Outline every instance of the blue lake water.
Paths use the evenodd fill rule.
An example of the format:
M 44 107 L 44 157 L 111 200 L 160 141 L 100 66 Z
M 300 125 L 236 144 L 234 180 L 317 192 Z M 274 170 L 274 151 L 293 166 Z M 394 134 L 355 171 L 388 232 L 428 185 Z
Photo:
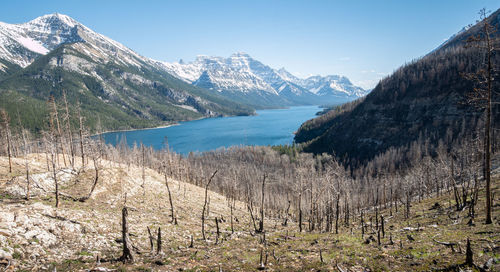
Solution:
M 165 147 L 165 139 L 167 139 L 169 147 L 177 153 L 186 154 L 190 152 L 201 152 L 216 149 L 222 147 L 227 147 L 241 145 L 268 145 L 291 144 L 293 141 L 294 133 L 300 126 L 305 121 L 315 117 L 316 113 L 322 109 L 317 106 L 302 106 L 285 109 L 259 110 L 256 116 L 246 116 L 211 118 L 182 122 L 178 125 L 162 128 L 106 133 L 102 135 L 106 142 L 115 145 L 120 142 L 124 135 L 128 144 L 130 145 L 142 143 L 147 146 L 152 146 L 156 149 L 161 149 Z

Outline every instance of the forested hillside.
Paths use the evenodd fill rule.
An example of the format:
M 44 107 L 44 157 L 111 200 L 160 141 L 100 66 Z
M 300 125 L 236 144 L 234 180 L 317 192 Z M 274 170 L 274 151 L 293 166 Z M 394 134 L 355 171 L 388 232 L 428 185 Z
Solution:
M 316 153 L 328 152 L 333 153 L 339 158 L 345 158 L 354 164 L 366 162 L 391 150 L 400 149 L 399 154 L 403 154 L 410 149 L 412 144 L 425 145 L 428 152 L 433 152 L 441 140 L 449 147 L 453 141 L 467 134 L 480 135 L 479 128 L 484 126 L 483 109 L 476 107 L 469 101 L 469 95 L 477 85 L 475 81 L 466 79 L 463 74 L 474 73 L 485 68 L 483 51 L 474 46 L 467 46 L 467 37 L 479 34 L 481 29 L 475 26 L 455 37 L 436 50 L 422 58 L 406 64 L 397 70 L 390 76 L 382 80 L 371 93 L 364 98 L 350 104 L 339 107 L 322 116 L 304 123 L 298 131 L 295 138 L 296 143 L 304 143 L 304 151 Z M 498 46 L 500 10 L 489 16 L 488 21 L 497 31 L 492 33 L 493 42 Z M 495 122 L 493 126 L 498 128 L 500 113 L 498 104 L 495 104 L 492 111 Z M 498 65 L 500 61 L 500 55 L 496 53 L 492 55 L 492 63 Z M 493 82 L 493 89 L 499 90 L 499 80 Z M 405 161 L 404 154 L 394 162 Z M 493 100 L 498 101 L 498 92 L 494 92 Z
M 0 82 L 1 107 L 6 109 L 13 117 L 13 125 L 17 125 L 17 114 L 19 113 L 22 123 L 34 131 L 48 128 L 44 122 L 50 109 L 46 106 L 49 99 L 53 96 L 59 105 L 64 106 L 63 92 L 67 93 L 67 104 L 72 105 L 73 113 L 76 117 L 76 107 L 80 102 L 82 115 L 89 119 L 89 125 L 92 129 L 96 128 L 98 118 L 103 129 L 118 129 L 150 127 L 182 120 L 186 120 L 208 116 L 251 114 L 250 108 L 238 104 L 185 83 L 161 71 L 145 65 L 149 69 L 141 69 L 126 66 L 111 62 L 105 64 L 93 61 L 91 56 L 80 53 L 85 44 L 68 44 L 60 47 L 48 54 L 39 58 L 29 66 L 11 75 Z M 96 66 L 91 73 L 84 72 L 72 66 L 76 63 Z

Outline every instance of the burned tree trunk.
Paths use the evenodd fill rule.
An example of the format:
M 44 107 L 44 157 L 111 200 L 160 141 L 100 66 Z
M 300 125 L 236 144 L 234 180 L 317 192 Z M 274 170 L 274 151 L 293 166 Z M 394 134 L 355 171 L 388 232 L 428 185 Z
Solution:
M 483 55 L 480 66 L 484 65 L 487 67 L 479 67 L 477 72 L 464 75 L 467 79 L 475 81 L 477 85 L 469 95 L 469 101 L 477 107 L 483 109 L 484 119 L 484 156 L 483 161 L 484 179 L 486 182 L 485 194 L 486 192 L 486 205 L 485 209 L 486 217 L 485 224 L 492 224 L 492 207 L 491 184 L 491 164 L 492 142 L 492 134 L 495 130 L 492 127 L 492 111 L 494 114 L 493 99 L 495 72 L 495 63 L 494 54 L 498 49 L 496 45 L 495 40 L 491 35 L 496 31 L 496 27 L 490 24 L 487 19 L 488 18 L 486 9 L 482 8 L 479 13 L 480 15 L 480 32 L 477 36 L 473 35 L 467 39 L 466 47 L 473 46 L 477 48 Z
M 234 232 L 233 221 L 233 211 L 235 203 L 234 199 L 232 201 L 231 199 L 230 210 L 231 215 L 230 213 L 231 218 L 230 218 L 231 234 L 235 233 Z
M 95 172 L 94 181 L 88 195 L 77 199 L 79 200 L 77 201 L 84 202 L 91 198 L 92 195 L 95 189 L 99 179 L 99 159 L 95 157 L 93 159 L 94 168 Z
M 27 158 L 25 163 L 26 175 L 27 184 L 26 191 L 26 200 L 29 200 L 30 196 L 30 184 L 29 169 L 29 165 L 27 160 Z
M 292 201 L 288 200 L 288 205 L 286 209 L 284 221 L 282 224 L 282 226 L 287 226 L 288 224 L 288 217 L 291 204 L 291 202 Z
M 1 112 L 3 124 L 3 126 L 5 130 L 5 135 L 6 139 L 8 159 L 9 163 L 9 173 L 12 173 L 12 154 L 11 147 L 10 130 L 9 125 L 10 127 L 10 119 L 7 112 L 6 111 L 2 109 Z
M 60 153 L 58 151 L 58 147 L 60 144 L 61 148 L 61 151 L 63 159 L 64 165 L 67 166 L 65 155 L 65 150 L 64 145 L 62 142 L 62 138 L 61 127 L 58 114 L 57 106 L 55 100 L 56 99 L 52 96 L 51 95 L 50 101 L 52 105 L 52 117 L 54 122 L 55 120 L 55 123 L 53 127 L 53 134 L 55 135 L 56 153 L 56 154 Z M 59 158 L 58 161 L 59 163 Z
M 203 240 L 205 240 L 206 242 L 205 229 L 205 213 L 207 204 L 208 194 L 208 189 L 211 182 L 216 174 L 218 170 L 216 170 L 209 179 L 206 185 L 205 190 L 205 197 L 204 204 L 201 217 L 202 225 L 202 232 Z
M 55 186 L 55 202 L 56 200 L 55 206 L 56 208 L 59 207 L 59 189 L 57 177 L 56 166 L 54 155 L 55 154 L 51 154 L 52 169 L 54 182 Z
M 364 239 L 365 230 L 364 227 L 364 216 L 363 218 L 364 213 L 362 209 L 361 211 L 361 219 L 360 217 L 361 223 L 360 221 L 361 225 L 362 239 Z
M 410 216 L 411 199 L 411 194 L 408 190 L 406 193 L 406 204 L 405 217 L 407 220 Z
M 82 164 L 82 168 L 85 168 L 85 161 L 84 144 L 84 138 L 83 134 L 84 130 L 83 123 L 83 118 L 81 115 L 80 104 L 78 103 L 77 109 L 78 109 L 79 127 L 79 132 L 80 148 Z
M 158 230 L 157 243 L 157 254 L 160 254 L 161 252 L 162 244 L 161 233 L 161 229 L 159 226 Z
M 127 207 L 123 207 L 122 212 L 122 234 L 123 248 L 123 252 L 121 258 L 121 259 L 124 263 L 127 262 L 133 262 L 134 257 L 133 256 L 131 249 L 132 247 L 129 236 L 128 229 L 127 219 L 128 213 Z
M 151 252 L 153 252 L 154 248 L 154 244 L 153 240 L 154 240 L 150 229 L 148 225 L 147 227 L 148 235 L 150 244 Z
M 63 97 L 65 109 L 65 114 L 64 119 L 66 122 L 66 129 L 67 131 L 70 150 L 71 156 L 70 162 L 72 167 L 74 167 L 75 152 L 73 142 L 73 136 L 71 128 L 70 117 L 70 116 L 67 99 L 66 94 L 66 93 L 63 89 Z
M 474 266 L 473 258 L 473 254 L 469 238 L 467 239 L 466 256 L 466 260 L 465 264 L 469 266 Z
M 170 205 L 171 219 L 171 223 L 174 223 L 175 220 L 174 209 L 171 193 L 169 186 L 168 180 L 166 172 L 166 170 L 164 174 L 166 186 L 167 188 L 169 201 Z
M 339 205 L 340 197 L 338 194 L 336 201 L 336 216 L 335 229 L 335 233 L 338 234 L 338 224 L 340 212 L 339 209 Z
M 262 187 L 261 202 L 260 219 L 259 223 L 259 227 L 258 232 L 264 232 L 264 209 L 265 191 L 265 185 L 266 175 L 264 174 L 262 182 Z
M 298 203 L 299 209 L 299 232 L 302 232 L 302 218 L 303 220 L 301 205 L 301 194 L 299 194 L 299 205 Z
M 383 238 L 385 238 L 385 231 L 384 222 L 384 218 L 382 215 L 380 219 L 381 221 L 381 229 Z
M 25 199 L 28 200 L 29 200 L 30 196 L 30 186 L 29 167 L 28 157 L 29 151 L 28 152 L 29 149 L 27 141 L 27 137 L 24 128 L 21 126 L 22 135 L 24 147 L 24 154 L 25 158 L 24 159 L 25 163 L 26 179 L 27 184 L 26 189 L 26 195 Z M 19 119 L 19 123 L 21 123 L 20 118 Z
M 213 219 L 215 220 L 216 228 L 216 244 L 215 242 L 216 246 L 219 242 L 220 231 L 219 229 L 218 218 L 216 217 Z

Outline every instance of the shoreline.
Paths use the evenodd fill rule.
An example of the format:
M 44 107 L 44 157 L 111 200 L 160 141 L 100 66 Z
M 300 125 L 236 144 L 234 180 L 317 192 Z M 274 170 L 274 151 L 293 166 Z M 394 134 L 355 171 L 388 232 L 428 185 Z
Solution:
M 125 132 L 142 130 L 157 129 L 166 128 L 174 126 L 181 125 L 181 122 L 188 122 L 201 120 L 206 119 L 216 118 L 231 117 L 235 117 L 239 115 L 232 115 L 230 116 L 220 116 L 206 117 L 202 117 L 189 120 L 179 121 L 172 124 L 158 126 L 156 127 L 145 128 L 131 129 L 113 130 L 105 131 L 101 133 L 97 133 L 89 136 L 92 137 L 109 133 L 121 132 Z M 254 116 L 252 115 L 246 115 L 249 116 Z
M 99 133 L 95 133 L 97 134 L 90 135 L 90 137 L 93 137 L 109 133 L 127 132 L 132 131 L 146 130 L 155 129 L 167 128 L 170 127 L 180 125 L 180 123 L 173 123 L 173 124 L 157 126 L 158 127 L 141 128 L 135 129 L 131 129 L 113 130 L 106 131 Z
M 179 121 L 171 124 L 157 126 L 155 127 L 142 128 L 134 129 L 127 129 L 115 130 L 111 130 L 105 131 L 101 133 L 97 133 L 89 136 L 92 137 L 93 137 L 109 133 L 124 132 L 134 131 L 156 129 L 166 128 L 174 126 L 181 125 L 181 122 L 187 122 L 205 119 L 214 118 L 218 118 L 216 117 L 202 117 L 198 118 L 190 120 Z M 222 116 L 225 117 L 230 117 L 228 116 Z

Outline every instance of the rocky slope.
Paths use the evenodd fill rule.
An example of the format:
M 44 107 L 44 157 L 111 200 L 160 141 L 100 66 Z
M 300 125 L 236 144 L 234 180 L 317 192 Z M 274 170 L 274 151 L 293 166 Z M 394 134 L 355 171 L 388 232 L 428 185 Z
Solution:
M 264 265 L 266 271 L 333 271 L 337 270 L 362 271 L 457 271 L 465 259 L 466 236 L 471 240 L 475 264 L 485 270 L 498 271 L 500 264 L 498 257 L 500 233 L 498 224 L 484 225 L 484 205 L 476 206 L 475 224 L 468 225 L 467 211 L 457 211 L 447 193 L 412 203 L 410 218 L 405 218 L 403 208 L 382 207 L 376 212 L 385 219 L 385 232 L 380 236 L 381 244 L 377 246 L 377 230 L 372 219 L 375 214 L 374 210 L 365 210 L 364 232 L 362 232 L 359 218 L 355 216 L 348 225 L 340 224 L 338 235 L 331 232 L 298 232 L 297 223 L 290 216 L 288 226 L 281 226 L 283 218 L 266 217 L 266 244 L 261 243 L 262 236 L 251 232 L 253 227 L 245 205 L 237 201 L 234 211 L 234 233 L 231 232 L 230 215 L 227 198 L 209 191 L 210 204 L 206 223 L 207 241 L 202 241 L 200 216 L 204 199 L 204 189 L 178 180 L 168 179 L 173 199 L 178 225 L 171 223 L 169 202 L 164 177 L 151 169 L 146 169 L 143 187 L 141 167 L 102 160 L 100 166 L 101 178 L 91 198 L 83 203 L 62 198 L 59 209 L 54 207 L 52 173 L 47 172 L 46 154 L 32 154 L 13 159 L 13 174 L 8 174 L 8 159 L 0 156 L 0 268 L 9 271 L 150 271 L 253 271 Z M 80 161 L 76 160 L 75 168 L 64 167 L 64 159 L 60 156 L 61 167 L 57 174 L 61 190 L 65 195 L 78 196 L 87 194 L 95 174 L 92 166 L 81 167 Z M 121 207 L 128 206 L 128 221 L 135 258 L 133 263 L 125 264 L 117 260 L 121 254 Z M 32 194 L 29 201 L 24 200 L 26 183 L 25 172 L 26 159 L 31 169 Z M 162 234 L 162 251 L 156 254 L 156 238 L 158 227 Z M 500 190 L 497 171 L 493 189 L 496 204 Z M 222 238 L 215 244 L 217 218 Z M 496 223 L 500 217 L 498 206 L 492 215 Z M 154 251 L 150 246 L 148 227 L 153 235 Z M 456 247 L 452 249 L 435 241 L 453 243 Z M 478 203 L 484 203 L 484 192 L 480 191 Z M 193 247 L 189 246 L 193 235 Z
M 81 263 L 89 262 L 94 263 L 97 256 L 109 267 L 109 260 L 119 257 L 121 249 L 121 209 L 125 204 L 129 210 L 129 225 L 134 247 L 144 255 L 149 255 L 149 242 L 147 226 L 155 232 L 161 227 L 165 250 L 179 244 L 178 250 L 189 245 L 192 235 L 196 244 L 200 243 L 202 204 L 204 200 L 204 188 L 168 178 L 178 224 L 171 223 L 167 189 L 164 176 L 150 169 L 146 169 L 144 184 L 142 180 L 142 171 L 140 167 L 115 163 L 103 160 L 100 164 L 100 180 L 91 198 L 85 202 L 76 202 L 62 196 L 60 208 L 54 208 L 54 180 L 46 168 L 47 162 L 44 154 L 31 154 L 24 158 L 16 158 L 13 162 L 14 174 L 7 174 L 8 159 L 0 156 L 0 268 L 4 268 L 2 261 L 9 260 L 11 270 L 33 269 L 38 270 L 53 270 L 55 264 L 63 265 L 66 261 L 79 259 Z M 88 193 L 94 178 L 94 170 L 92 166 L 81 167 L 81 161 L 76 161 L 75 168 L 62 166 L 63 159 L 60 155 L 61 168 L 56 173 L 62 195 L 82 196 Z M 209 243 L 213 243 L 213 217 L 229 217 L 230 211 L 225 197 L 209 191 L 210 202 L 209 211 L 210 221 L 206 220 Z M 24 171 L 25 159 L 29 162 L 30 168 L 31 192 L 29 201 L 23 200 L 26 194 L 26 176 L 19 174 Z M 233 212 L 241 221 L 237 226 L 243 225 L 245 206 L 238 202 Z M 220 222 L 222 231 L 226 236 L 229 222 Z M 240 231 L 236 231 L 233 238 L 243 235 Z M 138 262 L 144 256 L 137 255 Z

